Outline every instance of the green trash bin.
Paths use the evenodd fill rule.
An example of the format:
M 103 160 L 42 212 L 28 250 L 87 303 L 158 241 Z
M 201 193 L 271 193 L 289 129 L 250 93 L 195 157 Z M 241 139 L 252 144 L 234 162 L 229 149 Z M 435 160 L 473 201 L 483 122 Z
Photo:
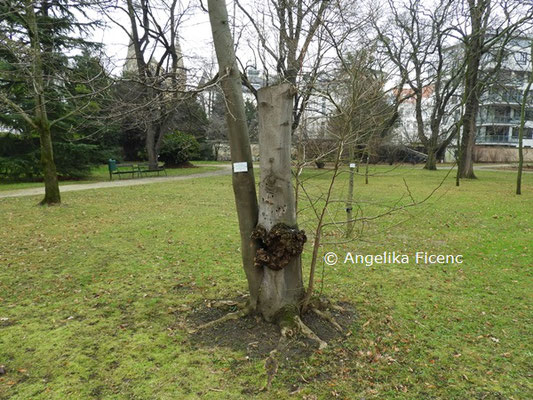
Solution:
M 117 170 L 117 164 L 116 160 L 112 159 L 109 159 L 108 162 L 108 166 L 110 178 L 110 180 L 112 180 L 112 176 L 113 172 Z

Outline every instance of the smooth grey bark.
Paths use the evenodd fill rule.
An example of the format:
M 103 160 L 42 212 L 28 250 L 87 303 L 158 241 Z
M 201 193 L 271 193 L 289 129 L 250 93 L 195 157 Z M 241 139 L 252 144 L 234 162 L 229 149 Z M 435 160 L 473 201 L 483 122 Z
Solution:
M 261 179 L 259 189 L 259 214 L 258 225 L 263 227 L 268 233 L 274 225 L 282 223 L 292 228 L 297 229 L 294 189 L 291 180 L 291 154 L 292 110 L 293 94 L 289 83 L 263 88 L 258 91 L 258 129 L 259 135 Z M 285 306 L 293 306 L 298 307 L 304 293 L 302 277 L 301 255 L 292 258 L 288 265 L 280 270 L 275 270 L 265 267 L 260 289 L 258 309 L 267 321 L 272 321 Z
M 253 168 L 242 90 L 241 78 L 234 51 L 234 43 L 231 34 L 225 0 L 208 0 L 209 15 L 215 50 L 219 67 L 219 75 L 221 79 L 221 85 L 226 101 L 226 117 L 232 162 L 246 162 L 248 166 L 248 172 L 233 173 L 232 180 L 241 238 L 241 247 L 243 267 L 247 278 L 250 295 L 250 307 L 256 308 L 263 274 L 263 270 L 255 267 L 254 260 L 257 249 L 257 243 L 251 238 L 252 232 L 257 225 L 258 213 L 258 207 Z

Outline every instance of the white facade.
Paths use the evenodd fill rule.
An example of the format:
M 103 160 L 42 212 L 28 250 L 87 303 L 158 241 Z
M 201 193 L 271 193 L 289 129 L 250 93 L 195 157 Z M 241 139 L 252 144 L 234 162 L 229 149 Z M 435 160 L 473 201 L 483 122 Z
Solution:
M 504 59 L 499 72 L 482 95 L 480 102 L 477 120 L 477 134 L 476 143 L 480 145 L 517 147 L 520 121 L 520 109 L 523 95 L 532 67 L 530 56 L 531 38 L 514 38 L 507 46 Z M 411 145 L 420 143 L 417 133 L 417 124 L 415 110 L 415 101 L 413 97 L 401 104 L 398 110 L 400 116 L 398 124 L 395 129 L 396 140 L 401 143 Z M 523 147 L 533 147 L 533 90 L 528 95 L 528 104 L 526 108 L 526 118 Z M 429 122 L 432 105 L 432 89 L 423 94 L 423 115 L 426 134 L 429 137 Z M 495 67 L 494 55 L 487 53 L 481 63 L 482 67 L 481 75 Z M 450 127 L 454 120 L 453 116 L 449 115 L 443 122 L 442 130 Z M 460 87 L 449 108 L 457 106 L 462 94 Z M 456 52 L 461 47 L 455 46 L 447 50 Z M 404 89 L 406 96 L 410 90 Z
M 477 123 L 478 131 L 476 143 L 486 145 L 500 145 L 518 147 L 518 136 L 520 123 L 521 105 L 529 76 L 532 72 L 532 65 L 530 51 L 532 38 L 516 38 L 511 41 L 506 52 L 501 69 L 495 81 L 483 95 L 480 101 L 480 108 Z M 533 89 L 528 95 L 528 101 L 526 107 L 526 120 L 524 134 L 524 147 L 533 147 Z M 483 63 L 487 71 L 494 66 L 491 55 L 487 55 Z
M 418 145 L 421 141 L 418 135 L 418 124 L 416 118 L 416 101 L 414 96 L 401 103 L 398 108 L 399 119 L 393 130 L 393 136 L 396 142 L 406 145 Z M 427 138 L 431 135 L 429 123 L 431 112 L 433 105 L 433 86 L 428 86 L 423 89 L 422 96 L 422 116 L 424 123 L 424 132 Z M 401 95 L 404 97 L 409 96 L 413 94 L 411 89 L 403 89 Z

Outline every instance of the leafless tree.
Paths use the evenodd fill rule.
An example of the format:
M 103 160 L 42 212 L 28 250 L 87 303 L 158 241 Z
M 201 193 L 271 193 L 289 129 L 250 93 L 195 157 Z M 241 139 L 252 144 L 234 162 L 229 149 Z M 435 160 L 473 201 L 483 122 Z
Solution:
M 456 16 L 454 27 L 454 33 L 461 43 L 464 58 L 466 65 L 464 81 L 463 109 L 461 119 L 462 135 L 460 139 L 458 169 L 458 178 L 476 178 L 473 168 L 473 158 L 476 135 L 476 122 L 481 95 L 490 82 L 492 74 L 497 73 L 501 66 L 504 58 L 506 47 L 510 40 L 524 29 L 526 24 L 530 24 L 533 17 L 533 3 L 520 0 L 465 0 L 456 3 Z M 487 64 L 492 63 L 490 69 L 482 66 L 482 59 Z
M 120 84 L 121 96 L 115 116 L 123 118 L 128 127 L 142 130 L 145 134 L 145 144 L 150 168 L 158 169 L 158 157 L 165 135 L 173 129 L 173 120 L 180 102 L 192 93 L 187 91 L 186 83 L 187 77 L 179 39 L 180 27 L 192 7 L 177 0 L 123 0 L 102 8 L 108 19 L 121 28 L 129 37 L 128 57 L 124 66 L 124 73 Z M 127 18 L 128 23 L 123 22 L 123 17 Z
M 316 267 L 320 257 L 319 252 L 328 210 L 332 203 L 335 184 L 338 177 L 344 171 L 343 166 L 350 162 L 354 162 L 356 149 L 360 151 L 361 157 L 369 158 L 379 139 L 387 129 L 397 109 L 387 101 L 388 93 L 385 89 L 385 75 L 380 71 L 373 69 L 374 61 L 372 52 L 367 50 L 360 51 L 342 56 L 338 63 L 339 67 L 334 74 L 335 79 L 331 79 L 321 87 L 316 88 L 316 94 L 325 98 L 331 107 L 328 128 L 328 135 L 334 144 L 323 156 L 332 159 L 331 175 L 327 191 L 321 195 L 321 199 L 312 198 L 306 188 L 306 180 L 297 181 L 308 201 L 308 206 L 312 208 L 316 219 L 316 225 L 313 237 L 312 254 L 308 286 L 303 302 L 303 310 L 308 307 L 313 293 Z M 347 206 L 348 217 L 347 221 L 349 232 L 353 229 L 352 207 L 351 200 Z
M 424 147 L 427 153 L 425 168 L 431 170 L 436 169 L 437 155 L 442 153 L 454 138 L 456 130 L 451 118 L 460 106 L 456 95 L 461 84 L 465 66 L 464 62 L 459 58 L 451 45 L 450 35 L 454 0 L 442 0 L 435 4 L 425 6 L 423 0 L 411 0 L 400 6 L 389 0 L 390 17 L 385 18 L 383 22 L 375 21 L 374 27 L 384 53 L 399 75 L 404 78 L 407 89 L 401 88 L 405 95 L 411 95 L 414 103 L 417 129 L 416 138 Z

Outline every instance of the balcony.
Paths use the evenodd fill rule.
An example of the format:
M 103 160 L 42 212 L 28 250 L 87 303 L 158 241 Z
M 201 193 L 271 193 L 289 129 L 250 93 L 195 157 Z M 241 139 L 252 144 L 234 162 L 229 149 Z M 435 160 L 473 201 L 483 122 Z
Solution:
M 481 100 L 481 104 L 520 104 L 522 100 L 522 93 L 518 91 L 514 91 L 512 92 L 492 93 L 483 97 Z
M 481 136 L 477 136 L 476 141 L 477 144 L 517 144 L 518 142 L 518 138 L 516 137 L 511 137 L 508 135 L 485 135 Z
M 503 124 L 518 125 L 521 121 L 515 117 L 506 116 L 500 115 L 496 115 L 498 116 L 493 116 L 486 118 L 481 118 L 479 121 L 478 125 L 494 125 Z

